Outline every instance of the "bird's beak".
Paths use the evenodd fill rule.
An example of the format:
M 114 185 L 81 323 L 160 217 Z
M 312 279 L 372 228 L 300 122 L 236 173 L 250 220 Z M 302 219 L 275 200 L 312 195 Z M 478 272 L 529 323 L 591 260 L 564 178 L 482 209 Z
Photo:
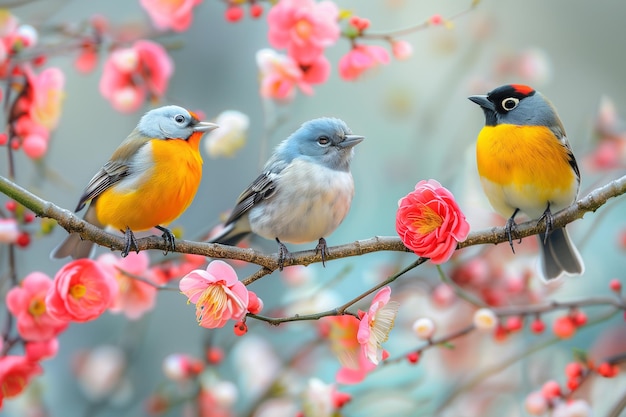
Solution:
M 216 124 L 208 122 L 198 122 L 193 128 L 194 132 L 207 132 L 218 128 L 219 126 Z
M 487 96 L 485 95 L 474 95 L 467 98 L 469 99 L 469 100 L 477 104 L 483 108 L 488 110 L 495 111 L 495 109 L 494 104 L 490 101 L 489 101 Z
M 364 136 L 356 135 L 346 135 L 343 141 L 337 144 L 339 145 L 336 145 L 342 148 L 350 148 L 358 144 L 364 140 L 365 138 Z

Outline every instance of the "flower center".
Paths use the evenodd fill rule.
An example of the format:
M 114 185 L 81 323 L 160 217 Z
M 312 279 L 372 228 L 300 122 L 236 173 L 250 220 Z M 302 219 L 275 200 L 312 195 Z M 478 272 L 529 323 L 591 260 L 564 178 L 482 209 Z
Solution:
M 40 298 L 34 298 L 31 302 L 29 306 L 28 310 L 31 315 L 36 317 L 40 316 L 46 312 L 46 308 L 44 300 Z
M 419 217 L 414 220 L 413 225 L 416 229 L 418 233 L 423 234 L 427 234 L 438 228 L 442 225 L 443 221 L 442 217 L 436 212 L 428 206 L 424 205 L 422 209 Z
M 295 30 L 298 36 L 302 39 L 308 39 L 311 35 L 313 31 L 313 25 L 307 20 L 302 19 L 297 22 L 295 26 Z
M 208 286 L 201 295 L 196 304 L 197 308 L 197 319 L 200 323 L 205 316 L 210 315 L 214 317 L 217 316 L 227 302 L 227 295 L 220 283 L 215 283 L 215 284 Z
M 86 286 L 82 284 L 76 284 L 72 286 L 71 285 L 70 292 L 69 290 L 71 296 L 77 299 L 81 298 L 86 294 L 87 290 Z

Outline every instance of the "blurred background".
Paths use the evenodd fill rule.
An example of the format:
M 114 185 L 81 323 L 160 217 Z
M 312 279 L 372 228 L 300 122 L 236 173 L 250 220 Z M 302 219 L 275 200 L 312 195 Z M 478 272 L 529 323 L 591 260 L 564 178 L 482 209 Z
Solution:
M 250 117 L 246 147 L 230 158 L 212 158 L 204 152 L 204 178 L 194 202 L 175 224 L 189 240 L 214 227 L 247 185 L 257 176 L 271 149 L 306 120 L 322 116 L 339 117 L 366 140 L 357 147 L 352 166 L 356 192 L 351 211 L 339 229 L 326 240 L 332 246 L 372 237 L 395 235 L 396 203 L 422 179 L 434 178 L 453 192 L 474 230 L 505 223 L 494 215 L 481 192 L 474 160 L 474 141 L 484 122 L 483 112 L 466 98 L 509 82 L 531 84 L 556 105 L 582 169 L 581 195 L 623 174 L 625 169 L 597 170 L 586 162 L 598 146 L 597 122 L 602 103 L 609 99 L 618 114 L 626 115 L 626 50 L 623 33 L 626 3 L 615 0 L 592 2 L 564 0 L 486 0 L 453 22 L 453 27 L 435 26 L 402 37 L 414 46 L 411 58 L 378 67 L 353 83 L 340 79 L 336 62 L 350 49 L 344 38 L 325 52 L 333 67 L 329 82 L 314 87 L 314 96 L 299 95 L 287 105 L 260 99 L 255 52 L 268 47 L 266 15 L 229 24 L 224 18 L 225 2 L 206 0 L 195 9 L 192 26 L 187 32 L 155 38 L 169 49 L 176 68 L 164 102 L 202 111 L 208 120 L 231 108 Z M 203 357 L 207 341 L 226 350 L 226 360 L 210 374 L 216 380 L 233 382 L 238 394 L 233 415 L 294 415 L 299 408 L 297 388 L 310 376 L 331 383 L 339 363 L 327 350 L 305 355 L 318 341 L 317 323 L 293 323 L 275 328 L 249 319 L 250 334 L 236 339 L 230 325 L 218 330 L 203 329 L 195 322 L 194 309 L 178 291 L 161 291 L 155 309 L 137 322 L 107 313 L 95 322 L 73 325 L 61 335 L 59 355 L 43 364 L 45 372 L 20 399 L 6 401 L 2 416 L 34 415 L 30 403 L 42 404 L 50 416 L 145 416 L 145 399 L 168 384 L 160 364 L 173 351 Z M 448 352 L 426 351 L 418 366 L 399 361 L 373 373 L 359 385 L 340 387 L 354 398 L 342 411 L 347 416 L 393 415 L 524 416 L 523 398 L 549 378 L 563 379 L 563 366 L 572 359 L 572 348 L 590 349 L 611 332 L 626 333 L 622 317 L 614 317 L 537 352 L 522 354 L 539 341 L 550 339 L 526 331 L 498 344 L 488 336 L 471 337 Z M 120 114 L 97 92 L 101 66 L 90 75 L 79 74 L 72 66 L 73 56 L 51 56 L 47 65 L 61 67 L 66 75 L 66 94 L 60 126 L 54 131 L 48 154 L 39 164 L 16 152 L 16 183 L 63 208 L 73 209 L 84 186 L 150 107 L 132 114 Z M 415 259 L 413 254 L 379 253 L 339 260 L 298 271 L 306 285 L 296 286 L 277 272 L 250 286 L 264 300 L 266 314 L 319 312 L 345 303 Z M 624 278 L 624 246 L 618 240 L 626 228 L 623 197 L 568 227 L 586 262 L 586 275 L 566 280 L 555 288 L 543 289 L 535 276 L 531 284 L 538 292 L 563 301 L 608 292 L 608 280 Z M 439 335 L 468 317 L 459 306 L 437 307 L 430 291 L 437 286 L 438 271 L 426 264 L 392 284 L 392 296 L 403 304 L 386 348 L 394 358 L 421 343 L 409 331 L 412 320 L 425 314 L 442 323 Z M 10 9 L 21 21 L 42 28 L 80 21 L 99 13 L 115 24 L 151 25 L 138 1 L 120 0 L 97 2 L 47 0 L 26 2 Z M 469 8 L 470 2 L 389 0 L 371 2 L 338 0 L 339 7 L 371 20 L 371 32 L 387 32 L 412 26 L 438 14 L 446 18 Z M 77 358 L 102 347 L 129 346 L 124 373 L 111 393 L 95 399 L 76 378 Z M 67 233 L 58 227 L 52 234 L 35 240 L 28 249 L 16 251 L 19 277 L 39 269 L 52 277 L 64 262 L 49 260 L 48 253 Z M 604 415 L 615 400 L 600 380 L 587 393 L 598 415 Z M 480 383 L 462 388 L 467 395 L 456 394 L 461 382 L 517 355 L 522 357 Z M 534 265 L 533 246 L 516 257 L 501 255 L 504 269 L 516 264 Z M 258 411 L 265 397 L 260 392 L 288 399 L 273 411 Z M 277 250 L 273 241 L 252 239 L 250 246 L 268 253 Z M 473 247 L 459 254 L 457 264 L 483 253 Z M 7 268 L 7 253 L 0 247 L 0 272 Z M 610 387 L 621 394 L 626 388 L 623 377 Z M 254 267 L 239 267 L 240 279 L 255 271 Z M 172 408 L 166 415 L 183 415 L 185 406 Z M 6 176 L 5 160 L 0 151 L 0 172 Z M 624 352 L 625 338 L 611 344 Z M 114 360 L 104 349 L 103 362 Z M 159 261 L 163 254 L 154 252 L 150 258 Z M 367 41 L 388 48 L 385 42 Z M 452 272 L 453 261 L 443 269 Z M 269 369 L 253 370 L 263 364 Z

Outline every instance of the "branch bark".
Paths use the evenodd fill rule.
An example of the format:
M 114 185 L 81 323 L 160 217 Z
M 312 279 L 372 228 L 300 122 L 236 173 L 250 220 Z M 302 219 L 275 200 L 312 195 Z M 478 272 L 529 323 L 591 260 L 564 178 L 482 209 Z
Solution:
M 124 247 L 123 237 L 111 234 L 85 221 L 69 210 L 60 207 L 35 195 L 4 177 L 0 175 L 0 192 L 6 195 L 34 212 L 37 216 L 51 218 L 67 231 L 78 233 L 84 239 L 90 240 L 102 246 L 121 251 Z M 213 258 L 240 260 L 263 267 L 246 281 L 248 284 L 278 269 L 278 254 L 264 254 L 256 250 L 209 243 L 183 240 L 176 240 L 176 252 L 202 255 Z M 567 208 L 555 214 L 553 223 L 554 227 L 562 227 L 582 217 L 589 212 L 594 212 L 605 204 L 612 198 L 626 194 L 626 175 L 594 190 Z M 371 238 L 329 248 L 325 261 L 362 255 L 382 251 L 396 251 L 405 252 L 409 251 L 398 237 L 376 236 Z M 457 249 L 478 245 L 508 242 L 504 227 L 495 227 L 487 229 L 471 232 L 466 240 L 459 243 Z M 312 249 L 293 253 L 284 262 L 284 266 L 305 265 L 321 262 L 321 256 Z M 523 238 L 545 232 L 545 223 L 532 220 L 517 225 L 517 238 Z M 139 250 L 167 250 L 163 238 L 156 236 L 138 239 Z

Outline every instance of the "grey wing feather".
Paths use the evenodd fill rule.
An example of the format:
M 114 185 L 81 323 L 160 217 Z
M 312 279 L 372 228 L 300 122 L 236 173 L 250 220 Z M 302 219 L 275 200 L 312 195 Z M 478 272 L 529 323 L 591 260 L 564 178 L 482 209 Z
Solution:
M 235 206 L 225 224 L 227 225 L 236 221 L 246 213 L 256 204 L 260 201 L 270 198 L 275 192 L 275 185 L 272 179 L 275 175 L 271 172 L 267 171 L 260 175 L 250 186 L 246 188 L 239 197 Z
M 90 181 L 83 193 L 75 210 L 76 211 L 80 211 L 85 205 L 89 201 L 95 198 L 130 174 L 129 165 L 124 161 L 108 161 Z

